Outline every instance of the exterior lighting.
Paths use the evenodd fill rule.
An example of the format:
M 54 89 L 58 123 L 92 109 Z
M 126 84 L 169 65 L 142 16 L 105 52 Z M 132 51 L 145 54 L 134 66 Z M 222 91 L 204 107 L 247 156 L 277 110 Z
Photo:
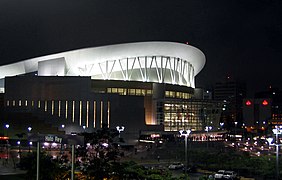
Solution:
M 252 104 L 250 100 L 247 100 L 245 104 L 247 105 L 245 106 L 251 106 Z
M 32 127 L 28 127 L 28 128 L 29 133 L 32 129 Z
M 269 104 L 267 100 L 264 100 L 262 103 L 262 105 L 267 106 Z
M 102 143 L 102 146 L 106 148 L 110 145 L 107 143 Z
M 124 131 L 125 127 L 123 126 L 117 126 L 116 128 L 119 133 L 119 139 L 120 137 L 120 132 Z
M 4 126 L 8 129 L 9 128 L 9 124 L 7 124 Z
M 65 125 L 63 124 L 60 126 L 63 128 L 65 128 Z
M 185 169 L 185 176 L 187 176 L 187 172 L 188 162 L 187 156 L 188 157 L 187 153 L 187 149 L 188 145 L 187 147 L 187 141 L 188 137 L 191 132 L 191 130 L 181 130 L 179 131 L 180 135 L 180 136 L 184 136 L 185 138 L 185 162 L 186 160 Z
M 269 146 L 276 146 L 276 180 L 279 180 L 279 146 L 281 146 L 280 142 L 279 141 L 279 136 L 277 135 L 282 134 L 282 128 L 280 125 L 279 127 L 277 126 L 276 125 L 275 129 L 272 130 L 273 132 L 276 136 L 276 141 L 274 144 L 273 140 L 275 140 L 271 137 L 267 138 L 267 140 L 269 144 Z
M 20 141 L 17 141 L 17 144 L 20 145 Z

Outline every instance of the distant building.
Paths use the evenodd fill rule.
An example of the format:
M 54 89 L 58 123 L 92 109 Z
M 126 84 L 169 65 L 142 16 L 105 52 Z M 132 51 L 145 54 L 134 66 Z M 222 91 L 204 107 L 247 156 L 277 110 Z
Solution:
M 219 101 L 222 102 L 222 112 L 221 121 L 224 122 L 227 127 L 234 127 L 236 121 L 240 124 L 242 123 L 242 104 L 243 100 L 246 96 L 246 87 L 245 83 L 240 82 L 236 81 L 233 80 L 228 77 L 227 79 L 221 82 L 217 82 L 215 85 L 214 90 L 214 99 Z
M 267 126 L 271 119 L 272 107 L 272 99 L 268 98 L 247 98 L 243 100 L 243 122 L 246 127 L 252 129 L 263 129 Z
M 266 130 L 267 127 L 272 126 L 278 125 L 282 125 L 282 91 L 278 89 L 269 87 L 266 91 L 256 92 L 254 98 L 248 98 L 244 99 L 243 104 L 243 120 L 248 130 Z

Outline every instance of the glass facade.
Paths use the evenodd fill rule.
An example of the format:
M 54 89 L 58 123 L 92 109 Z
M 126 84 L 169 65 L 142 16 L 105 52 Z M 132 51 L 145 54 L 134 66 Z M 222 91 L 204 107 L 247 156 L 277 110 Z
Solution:
M 185 129 L 190 129 L 194 131 L 199 131 L 203 130 L 205 126 L 211 126 L 214 128 L 218 128 L 220 118 L 221 110 L 220 104 L 213 101 L 203 100 L 197 100 L 193 99 L 181 101 L 178 101 L 174 99 L 164 100 L 157 103 L 157 118 L 159 123 L 163 123 L 164 127 L 164 131 L 177 131 Z

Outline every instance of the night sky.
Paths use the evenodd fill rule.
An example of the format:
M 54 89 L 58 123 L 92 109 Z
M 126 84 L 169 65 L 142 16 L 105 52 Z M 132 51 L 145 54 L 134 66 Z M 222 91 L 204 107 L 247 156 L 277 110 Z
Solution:
M 229 0 L 136 0 L 0 0 L 0 64 L 5 64 L 43 55 L 81 48 L 88 47 L 140 41 L 170 41 L 183 43 L 187 42 L 203 51 L 207 60 L 205 67 L 196 78 L 196 87 L 209 87 L 227 76 L 246 82 L 250 97 L 253 92 L 264 90 L 270 85 L 282 88 L 282 9 L 282 0 L 240 0 L 235 1 Z

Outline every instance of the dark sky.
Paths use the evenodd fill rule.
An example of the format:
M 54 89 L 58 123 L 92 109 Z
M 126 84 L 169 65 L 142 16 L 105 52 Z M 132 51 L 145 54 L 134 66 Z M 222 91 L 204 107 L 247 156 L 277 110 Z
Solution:
M 192 0 L 69 0 L 0 0 L 0 64 L 5 64 L 43 55 L 79 48 L 129 42 L 159 40 L 163 41 L 186 42 L 197 47 L 205 53 L 207 61 L 205 67 L 196 78 L 196 86 L 201 87 L 210 86 L 228 75 L 235 79 L 246 81 L 249 93 L 264 90 L 270 85 L 282 88 L 282 14 L 282 1 L 278 0 Z

